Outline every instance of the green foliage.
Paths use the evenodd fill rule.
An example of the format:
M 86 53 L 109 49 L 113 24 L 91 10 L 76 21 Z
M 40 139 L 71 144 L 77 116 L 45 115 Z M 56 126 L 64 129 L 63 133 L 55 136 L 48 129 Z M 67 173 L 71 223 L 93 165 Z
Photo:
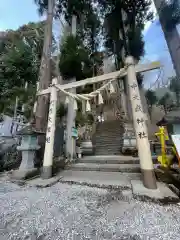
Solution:
M 139 87 L 142 87 L 144 77 L 141 73 L 137 73 L 136 78 L 137 76 L 137 80 Z
M 145 94 L 146 100 L 147 100 L 148 108 L 149 115 L 151 118 L 152 110 L 153 104 L 154 106 L 157 102 L 157 100 L 158 100 L 156 95 L 154 91 L 150 90 L 147 90 Z
M 158 105 L 162 106 L 165 113 L 167 113 L 168 109 L 172 102 L 170 93 L 166 92 L 168 93 L 163 94 L 165 95 L 161 97 L 158 102 Z
M 155 103 L 156 105 L 157 99 L 157 97 L 154 91 L 152 90 L 147 90 L 145 94 L 145 98 L 146 96 L 148 106 L 152 107 Z
M 7 86 L 9 89 L 14 86 L 18 86 L 19 87 L 25 85 L 26 80 L 29 83 L 35 84 L 37 80 L 38 76 L 38 66 L 34 63 L 36 63 L 32 51 L 31 47 L 27 45 L 23 41 L 19 41 L 14 44 L 14 47 L 8 49 L 6 53 L 2 55 L 1 59 L 0 72 L 0 76 L 2 80 L 4 80 L 8 86 Z
M 92 75 L 92 63 L 90 60 L 88 51 L 83 45 L 79 38 L 71 35 L 69 35 L 62 44 L 60 50 L 61 48 L 59 67 L 60 67 L 60 71 L 62 75 L 65 79 L 69 79 L 75 77 L 76 77 L 77 80 L 81 80 L 87 77 L 91 77 Z
M 47 11 L 48 7 L 48 0 L 34 0 L 34 1 L 37 5 L 38 7 L 38 11 L 41 16 Z
M 91 125 L 93 124 L 94 120 L 94 116 L 90 113 L 88 113 L 87 116 L 87 123 Z
M 60 120 L 65 116 L 67 115 L 67 108 L 64 104 L 60 103 L 60 104 L 57 108 L 57 116 Z
M 70 26 L 71 26 L 72 16 L 75 15 L 77 16 L 77 36 L 79 36 L 81 40 L 82 40 L 86 47 L 88 47 L 90 51 L 94 51 L 98 49 L 99 43 L 100 23 L 99 16 L 97 13 L 97 9 L 95 9 L 94 5 L 92 0 L 57 0 L 56 3 L 56 8 L 55 17 L 60 18 L 63 16 Z M 48 5 L 48 0 L 35 0 L 35 2 L 38 6 L 39 11 L 41 15 L 45 12 L 47 11 Z
M 116 61 L 116 67 L 117 69 L 123 66 L 123 61 L 124 55 L 127 53 L 133 56 L 138 60 L 143 56 L 144 52 L 144 43 L 142 33 L 144 26 L 145 21 L 152 19 L 152 14 L 149 10 L 151 3 L 149 0 L 127 0 L 123 1 L 119 0 L 115 1 L 111 0 L 107 1 L 103 0 L 98 0 L 102 16 L 105 20 L 104 29 L 105 46 L 109 54 L 110 55 L 114 54 Z M 122 13 L 122 9 L 127 14 L 127 18 L 125 20 Z M 123 47 L 125 50 L 125 54 L 122 52 Z M 127 33 L 125 30 L 127 27 Z
M 160 14 L 159 12 L 160 17 L 164 23 L 167 31 L 168 30 L 171 31 L 179 22 L 180 24 L 180 2 L 177 0 L 172 0 L 168 1 L 163 1 L 160 8 Z
M 176 97 L 176 101 L 178 108 L 180 105 L 180 79 L 177 77 L 171 77 L 170 82 L 170 83 L 169 87 L 171 91 L 175 93 Z
M 56 3 L 56 8 L 55 17 L 59 18 L 60 17 L 63 15 L 68 22 L 71 23 L 71 18 L 73 14 L 77 16 L 78 18 L 78 22 L 82 21 L 81 20 L 81 16 L 84 15 L 88 14 L 89 3 L 90 5 L 91 1 L 89 0 L 57 0 Z M 48 0 L 34 0 L 38 7 L 38 12 L 39 10 L 40 15 L 43 15 L 46 11 L 47 13 L 48 5 Z
M 21 27 L 15 31 L 9 30 L 5 32 L 4 36 L 0 41 L 0 49 L 1 53 L 0 62 L 0 111 L 8 114 L 12 115 L 16 97 L 17 95 L 19 99 L 19 105 L 26 104 L 25 114 L 28 118 L 31 114 L 34 101 L 35 97 L 35 85 L 38 79 L 39 68 L 41 57 L 43 45 L 44 31 L 44 22 L 40 22 L 38 23 L 30 23 Z M 28 89 L 26 92 L 24 88 L 26 81 L 28 84 Z
M 32 113 L 32 109 L 34 104 L 35 98 L 36 89 L 35 88 L 33 85 L 29 85 L 28 89 L 26 91 L 24 88 L 18 87 L 14 87 L 0 94 L 0 112 L 8 115 L 13 116 L 14 112 L 14 107 L 16 99 L 17 95 L 18 97 L 18 108 L 21 112 L 21 110 L 23 103 L 25 108 L 24 116 L 28 119 L 31 117 Z
M 78 111 L 77 110 L 76 115 L 75 123 L 76 127 L 82 126 L 81 127 L 85 125 L 86 119 L 85 115 L 81 112 L 83 111 Z
M 92 114 L 90 113 L 86 114 L 86 115 L 82 113 L 82 110 L 78 110 L 80 111 L 77 111 L 75 123 L 76 123 L 76 127 L 81 126 L 81 127 L 87 125 L 85 124 L 89 125 L 92 125 L 94 121 L 94 118 Z
M 128 33 L 128 37 L 129 51 L 130 55 L 134 57 L 136 60 L 140 60 L 141 57 L 144 56 L 144 42 L 142 33 L 142 29 L 141 29 L 137 27 L 134 31 L 132 30 L 131 29 Z

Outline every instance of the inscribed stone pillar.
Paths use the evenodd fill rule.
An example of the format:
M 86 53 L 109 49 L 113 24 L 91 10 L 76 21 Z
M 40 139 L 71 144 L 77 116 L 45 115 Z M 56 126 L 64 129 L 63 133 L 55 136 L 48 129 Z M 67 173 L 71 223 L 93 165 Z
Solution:
M 57 79 L 53 79 L 52 83 L 50 99 L 49 112 L 48 117 L 48 121 L 46 135 L 46 141 L 44 155 L 43 163 L 43 167 L 42 178 L 46 179 L 52 177 L 52 169 L 53 161 L 54 143 L 55 127 L 56 119 L 56 115 L 57 97 L 57 90 L 55 86 L 57 83 Z
M 127 74 L 129 93 L 132 109 L 132 113 L 134 128 L 136 136 L 137 147 L 140 160 L 141 171 L 142 173 L 142 178 L 144 186 L 149 189 L 157 189 L 156 179 L 155 177 L 153 164 L 152 159 L 148 137 L 147 127 L 146 126 L 143 109 L 140 96 L 140 93 L 136 77 L 135 66 L 133 57 L 130 56 L 126 58 Z

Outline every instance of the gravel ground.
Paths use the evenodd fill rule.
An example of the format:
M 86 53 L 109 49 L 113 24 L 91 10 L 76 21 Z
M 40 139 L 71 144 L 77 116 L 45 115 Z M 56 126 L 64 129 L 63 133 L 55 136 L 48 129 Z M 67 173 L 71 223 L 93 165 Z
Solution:
M 0 181 L 0 240 L 12 240 L 29 239 L 33 240 L 37 239 L 42 240 L 46 239 L 79 240 L 83 239 L 96 240 L 109 239 L 118 240 L 134 240 L 159 239 L 166 240 L 180 239 L 180 207 L 176 205 L 161 206 L 157 204 L 141 202 L 131 199 L 131 195 L 128 191 L 120 192 L 111 192 L 107 190 L 74 185 L 70 185 L 59 183 L 49 188 L 39 189 L 25 186 L 21 187 L 8 182 Z

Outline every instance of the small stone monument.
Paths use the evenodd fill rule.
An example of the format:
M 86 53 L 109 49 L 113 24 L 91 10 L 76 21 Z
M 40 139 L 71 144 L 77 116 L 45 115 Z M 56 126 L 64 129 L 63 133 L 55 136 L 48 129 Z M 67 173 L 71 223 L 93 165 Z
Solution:
M 24 128 L 20 130 L 17 134 L 17 135 L 22 136 L 21 143 L 21 145 L 17 147 L 17 150 L 22 152 L 22 159 L 21 164 L 18 170 L 13 171 L 12 176 L 12 178 L 17 179 L 26 179 L 35 176 L 37 173 L 38 175 L 38 168 L 37 170 L 34 166 L 34 163 L 36 151 L 40 149 L 40 147 L 38 144 L 38 135 L 43 134 L 42 132 L 37 132 L 33 126 L 31 125 L 29 125 Z

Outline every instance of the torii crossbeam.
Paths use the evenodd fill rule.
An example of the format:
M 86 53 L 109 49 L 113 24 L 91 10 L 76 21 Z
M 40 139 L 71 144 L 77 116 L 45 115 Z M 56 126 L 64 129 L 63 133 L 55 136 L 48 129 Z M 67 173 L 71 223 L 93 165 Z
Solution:
M 127 69 L 125 68 L 123 68 L 118 71 L 113 72 L 106 74 L 90 78 L 89 78 L 75 82 L 65 84 L 61 85 L 60 84 L 56 84 L 56 87 L 63 90 L 67 90 L 73 88 L 75 88 L 83 86 L 101 82 L 113 79 L 115 80 L 119 77 L 123 77 L 127 75 Z M 135 72 L 138 73 L 146 72 L 152 70 L 157 69 L 161 67 L 160 62 L 151 62 L 153 63 L 135 65 Z M 51 87 L 47 88 L 49 89 L 42 90 L 37 92 L 37 96 L 44 95 L 45 95 L 51 92 Z

